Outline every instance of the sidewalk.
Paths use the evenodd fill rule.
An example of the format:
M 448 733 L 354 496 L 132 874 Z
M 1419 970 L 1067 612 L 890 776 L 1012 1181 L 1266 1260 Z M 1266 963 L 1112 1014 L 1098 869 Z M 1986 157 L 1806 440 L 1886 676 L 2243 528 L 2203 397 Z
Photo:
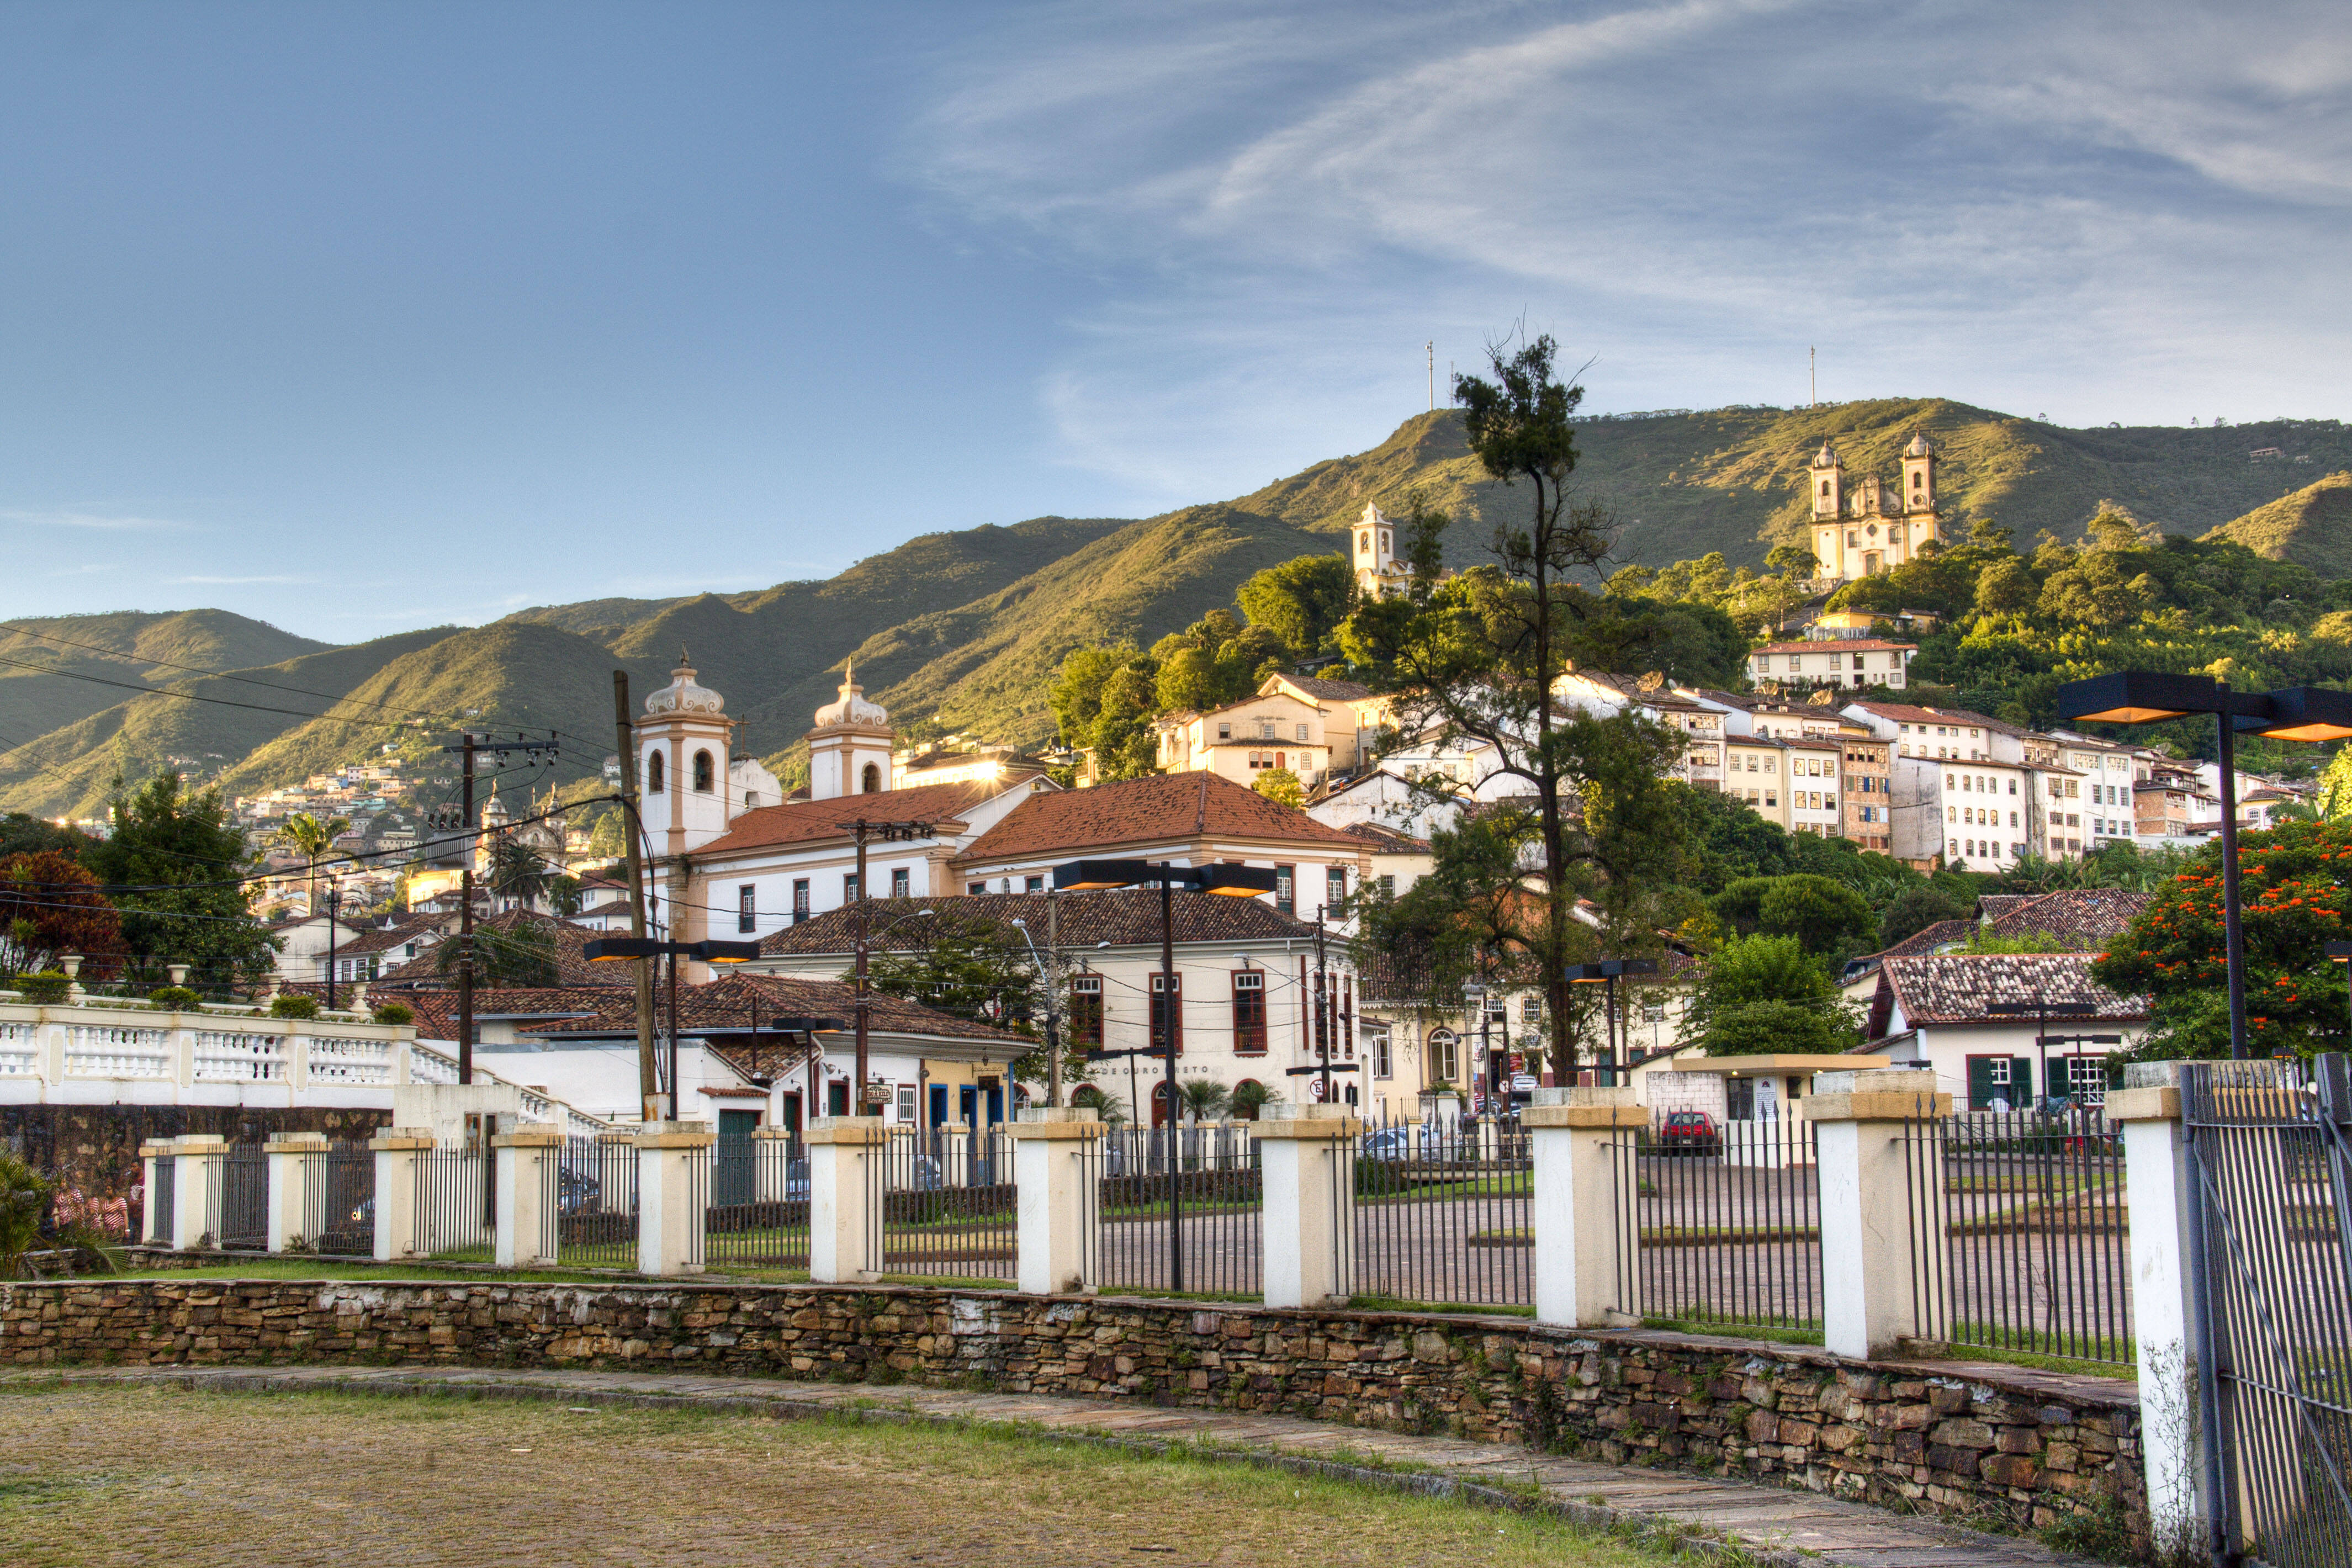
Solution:
M 1121 1402 L 912 1388 L 602 1372 L 332 1367 L 246 1369 L 159 1367 L 8 1374 L 0 1380 L 167 1385 L 229 1391 L 359 1390 L 404 1394 L 464 1390 L 501 1397 L 695 1406 L 788 1418 L 835 1414 L 872 1419 L 1002 1423 L 1115 1443 L 1150 1446 L 1184 1441 L 1261 1461 L 1352 1470 L 1387 1483 L 1516 1504 L 1532 1481 L 1562 1515 L 1602 1528 L 1645 1524 L 1686 1526 L 1735 1542 L 1770 1563 L 1829 1563 L 1858 1568 L 1995 1568 L 2087 1563 L 2030 1541 L 1981 1533 L 1813 1494 L 1665 1471 L 1614 1467 L 1451 1438 L 1415 1436 L 1282 1416 L 1181 1411 Z

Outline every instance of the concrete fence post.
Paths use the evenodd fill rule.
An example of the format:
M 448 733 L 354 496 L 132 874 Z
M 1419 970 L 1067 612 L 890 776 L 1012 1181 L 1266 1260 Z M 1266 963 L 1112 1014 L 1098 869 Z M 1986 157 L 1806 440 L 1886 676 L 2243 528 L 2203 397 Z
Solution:
M 213 1228 L 218 1217 L 220 1191 L 225 1176 L 227 1140 L 215 1134 L 189 1134 L 176 1138 L 174 1154 L 176 1164 L 173 1247 L 177 1250 L 194 1250 L 201 1247 L 220 1245 Z
M 369 1146 L 374 1157 L 373 1258 L 382 1263 L 424 1256 L 417 1204 L 419 1158 L 436 1148 L 436 1140 L 431 1128 L 388 1129 L 370 1140 Z
M 939 1159 L 942 1185 L 954 1188 L 969 1186 L 971 1179 L 971 1131 L 967 1124 L 960 1122 L 943 1123 Z
M 753 1129 L 753 1199 L 761 1204 L 781 1203 L 807 1197 L 804 1180 L 796 1192 L 789 1151 L 796 1134 L 788 1127 L 763 1125 Z
M 2191 1173 L 2179 1085 L 2180 1062 L 2127 1064 L 2125 1087 L 2107 1095 L 2104 1115 L 2124 1131 L 2134 1323 L 2147 1495 L 2153 1537 L 2159 1549 L 2203 1541 L 2211 1510 L 2199 1411 L 2200 1310 L 2189 1262 L 2200 1242 L 2192 1226 Z
M 1085 1108 L 1047 1107 L 1023 1110 L 1006 1131 L 1014 1142 L 1013 1178 L 1017 1185 L 1016 1288 L 1032 1295 L 1074 1294 L 1096 1289 L 1100 1264 L 1096 1251 L 1097 1194 L 1089 1189 L 1098 1172 L 1105 1125 Z
M 1347 1105 L 1275 1101 L 1264 1107 L 1256 1131 L 1263 1205 L 1261 1219 L 1264 1300 L 1269 1309 L 1345 1305 L 1354 1276 L 1355 1140 L 1362 1124 Z
M 639 1272 L 654 1276 L 673 1276 L 702 1272 L 710 1157 L 717 1137 L 707 1121 L 670 1121 L 646 1122 L 635 1137 L 638 1163 Z
M 1940 1331 L 1947 1297 L 1947 1254 L 1940 1163 L 1924 1171 L 1913 1170 L 1913 1124 L 1950 1115 L 1950 1096 L 1937 1093 L 1935 1073 L 1900 1068 L 1817 1074 L 1804 1110 L 1815 1131 L 1824 1347 L 1835 1354 L 1860 1359 L 1898 1354 L 1905 1340 Z M 1923 1302 L 1930 1321 L 1921 1322 Z
M 1529 1221 L 1532 1231 L 1532 1268 L 1537 1321 L 1578 1329 L 1638 1324 L 1641 1313 L 1635 1185 L 1630 1144 L 1647 1118 L 1632 1087 L 1567 1086 L 1535 1089 L 1520 1118 L 1530 1146 Z
M 175 1152 L 172 1139 L 143 1141 L 138 1149 L 143 1169 L 142 1241 L 152 1246 L 172 1247 L 173 1228 L 176 1212 L 176 1201 L 172 1214 L 161 1213 L 159 1186 L 161 1167 L 171 1169 L 176 1194 L 176 1166 L 172 1164 Z
M 558 1262 L 561 1201 L 553 1177 L 562 1142 L 561 1130 L 551 1123 L 530 1123 L 492 1136 L 496 1215 L 495 1261 L 501 1268 L 549 1267 Z
M 266 1145 L 267 1176 L 267 1251 L 275 1254 L 297 1249 L 317 1251 L 320 1238 L 311 1218 L 313 1177 L 320 1185 L 317 1206 L 323 1223 L 325 1135 L 314 1131 L 270 1134 Z
M 825 1117 L 814 1120 L 806 1138 L 810 1166 L 810 1277 L 813 1283 L 832 1284 L 867 1281 L 882 1270 L 882 1155 L 887 1131 L 879 1117 Z

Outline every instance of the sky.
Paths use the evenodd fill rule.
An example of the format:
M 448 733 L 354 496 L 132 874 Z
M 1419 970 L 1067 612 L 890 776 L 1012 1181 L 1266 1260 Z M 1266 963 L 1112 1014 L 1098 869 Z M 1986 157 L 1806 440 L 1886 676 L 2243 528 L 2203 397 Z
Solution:
M 2342 5 L 1692 0 L 1534 4 L 793 5 L 0 3 L 0 534 L 12 545 L 0 616 L 218 605 L 334 643 L 584 598 L 734 591 L 832 573 L 920 533 L 1043 515 L 1133 516 L 1243 493 L 1317 460 L 1372 447 L 1429 401 L 1427 357 L 1465 369 L 1512 331 L 1553 333 L 1598 411 L 1802 403 L 1813 348 L 1822 399 L 1934 395 L 2073 425 L 2345 416 L 2352 335 L 2352 16 Z

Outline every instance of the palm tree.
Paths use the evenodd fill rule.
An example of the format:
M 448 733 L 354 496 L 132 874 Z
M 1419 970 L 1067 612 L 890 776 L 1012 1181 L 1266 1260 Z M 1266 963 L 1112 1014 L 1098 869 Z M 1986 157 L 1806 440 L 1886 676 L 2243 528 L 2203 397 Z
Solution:
M 274 837 L 291 847 L 307 861 L 310 884 L 309 907 L 311 913 L 318 913 L 317 880 L 319 866 L 325 858 L 334 840 L 351 826 L 349 818 L 335 816 L 322 822 L 307 813 L 297 813 L 289 816 Z
M 1230 1104 L 1231 1094 L 1225 1086 L 1211 1080 L 1196 1079 L 1182 1082 L 1180 1086 L 1181 1106 L 1197 1122 L 1214 1119 L 1222 1114 Z
M 1281 1098 L 1278 1092 L 1265 1085 L 1252 1079 L 1236 1086 L 1229 1099 L 1229 1107 L 1236 1116 L 1245 1120 L 1257 1120 L 1265 1106 Z
M 547 893 L 556 875 L 551 865 L 537 849 L 510 835 L 500 835 L 493 840 L 489 854 L 488 879 L 492 892 L 514 900 L 514 907 L 527 910 Z
M 1071 1101 L 1074 1106 L 1093 1109 L 1100 1120 L 1107 1123 L 1118 1123 L 1127 1120 L 1126 1107 L 1100 1087 L 1090 1083 L 1080 1085 L 1071 1092 Z

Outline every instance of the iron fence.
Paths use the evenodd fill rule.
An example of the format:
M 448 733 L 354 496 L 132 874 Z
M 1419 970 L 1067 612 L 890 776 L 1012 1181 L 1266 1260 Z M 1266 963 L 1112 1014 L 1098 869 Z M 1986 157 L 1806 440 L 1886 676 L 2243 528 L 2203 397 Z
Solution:
M 261 1143 L 243 1142 L 227 1144 L 210 1188 L 205 1230 L 215 1248 L 266 1248 L 268 1230 L 268 1159 Z
M 154 1187 L 145 1200 L 151 1220 L 146 1234 L 153 1242 L 165 1247 L 171 1247 L 174 1241 L 175 1197 L 177 1159 L 167 1153 L 153 1160 Z
M 1626 1152 L 1631 1156 L 1641 1315 L 1697 1326 L 1742 1325 L 1818 1330 L 1822 1321 L 1822 1265 L 1815 1140 L 1811 1124 L 1790 1118 L 1717 1123 L 1702 1136 L 1665 1136 L 1666 1116 L 1662 1110 Z
M 635 1269 L 638 1265 L 638 1149 L 627 1138 L 567 1137 L 551 1151 L 542 1152 L 540 1171 L 542 1224 L 553 1226 L 553 1247 L 541 1251 L 565 1266 Z
M 770 1268 L 807 1268 L 810 1244 L 810 1169 L 806 1150 L 797 1137 L 722 1140 L 712 1152 L 713 1179 L 705 1215 L 705 1256 L 710 1266 L 748 1266 Z
M 2184 1063 L 2179 1087 L 2189 1155 L 2193 1287 L 2207 1307 L 2198 1387 L 2208 1465 L 2206 1494 L 2221 1500 L 2212 1544 L 2215 1559 L 2298 1568 L 2352 1562 L 2352 1088 L 2341 1056 L 2321 1058 L 2315 1084 L 2290 1063 L 2241 1062 Z
M 1920 1337 L 1960 1345 L 2126 1365 L 2134 1362 L 2126 1189 L 2121 1135 L 2095 1108 L 2064 1111 L 1969 1112 L 1915 1120 L 1907 1129 L 1906 1171 L 1915 1258 L 1915 1315 Z
M 495 1167 L 487 1151 L 469 1145 L 420 1152 L 415 1161 L 415 1218 L 417 1232 L 414 1250 L 421 1254 L 452 1260 L 489 1262 L 495 1260 L 497 1232 L 493 1179 Z
M 868 1162 L 869 1180 L 879 1183 L 880 1269 L 892 1274 L 1008 1280 L 1014 1276 L 1017 1255 L 1017 1193 L 1013 1174 L 1013 1142 L 1002 1125 L 967 1132 L 933 1128 L 894 1132 Z
M 1144 1128 L 1117 1125 L 1091 1155 L 1086 1187 L 1093 1198 L 1085 1220 L 1090 1226 L 1102 1289 L 1170 1290 L 1248 1297 L 1263 1295 L 1262 1188 L 1255 1148 L 1244 1131 L 1215 1127 Z
M 302 1233 L 318 1253 L 328 1255 L 373 1257 L 374 1244 L 375 1156 L 364 1142 L 331 1142 L 326 1150 L 303 1155 L 305 1211 Z
M 1402 1121 L 1368 1127 L 1352 1141 L 1349 1159 L 1334 1166 L 1335 1236 L 1341 1262 L 1340 1289 L 1346 1292 L 1414 1302 L 1496 1306 L 1532 1305 L 1531 1163 L 1526 1138 L 1496 1128 L 1462 1130 Z

